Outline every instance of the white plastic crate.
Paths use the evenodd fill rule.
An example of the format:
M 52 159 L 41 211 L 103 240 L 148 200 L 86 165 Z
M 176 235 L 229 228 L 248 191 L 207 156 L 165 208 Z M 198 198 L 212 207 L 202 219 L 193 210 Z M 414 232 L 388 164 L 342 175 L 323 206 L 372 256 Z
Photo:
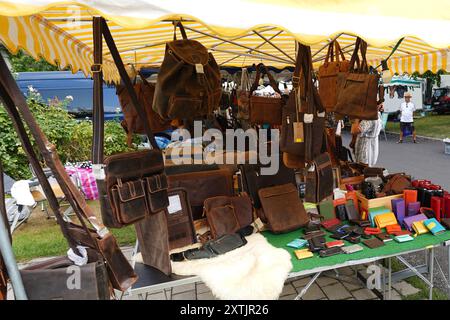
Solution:
M 445 154 L 450 155 L 450 138 L 447 138 L 443 140 L 444 144 L 444 150 Z

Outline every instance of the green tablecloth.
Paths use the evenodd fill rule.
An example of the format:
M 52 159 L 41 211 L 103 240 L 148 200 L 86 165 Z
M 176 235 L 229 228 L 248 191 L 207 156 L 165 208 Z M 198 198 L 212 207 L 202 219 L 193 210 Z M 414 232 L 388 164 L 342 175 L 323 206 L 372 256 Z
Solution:
M 450 239 L 450 231 L 435 236 L 430 233 L 418 236 L 412 241 L 402 243 L 398 243 L 394 240 L 387 242 L 386 245 L 375 249 L 370 249 L 361 242 L 360 244 L 364 249 L 361 251 L 351 254 L 340 254 L 329 257 L 321 258 L 316 254 L 311 258 L 300 260 L 299 261 L 293 253 L 295 249 L 287 247 L 286 244 L 304 234 L 302 229 L 288 233 L 282 234 L 274 234 L 268 231 L 264 231 L 263 234 L 271 245 L 276 247 L 286 249 L 291 255 L 293 267 L 292 272 L 299 272 L 307 270 L 311 270 L 320 267 L 326 267 L 344 263 L 348 261 L 366 259 L 377 257 L 381 257 L 389 255 L 398 255 L 410 251 L 420 249 L 425 249 L 426 247 L 441 244 Z M 326 240 L 330 241 L 334 240 L 327 233 Z M 346 246 L 352 245 L 348 241 L 344 241 Z

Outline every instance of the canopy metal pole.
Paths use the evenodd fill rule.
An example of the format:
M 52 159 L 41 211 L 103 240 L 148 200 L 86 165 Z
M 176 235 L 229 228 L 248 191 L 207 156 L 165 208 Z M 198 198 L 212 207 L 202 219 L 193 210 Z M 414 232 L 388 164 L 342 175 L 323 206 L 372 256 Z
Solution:
M 225 53 L 251 57 L 255 58 L 260 59 L 277 62 L 280 63 L 285 63 L 289 65 L 293 65 L 291 61 L 279 58 L 275 58 L 267 57 L 262 55 L 258 55 L 246 53 L 242 53 L 230 50 L 225 50 L 213 48 L 209 50 L 219 52 Z
M 103 61 L 102 52 L 102 17 L 93 17 L 93 31 L 94 51 L 93 55 L 94 59 L 94 63 L 91 69 L 93 76 L 93 129 L 92 160 L 94 164 L 99 164 L 103 163 L 104 135 L 104 116 L 103 93 L 103 80 L 102 65 Z
M 3 175 L 3 168 L 0 160 L 0 193 L 0 239 L 0 258 L 3 258 L 3 261 L 6 268 L 11 281 L 14 292 L 15 298 L 18 300 L 27 300 L 27 296 L 24 288 L 22 280 L 14 255 L 11 245 L 11 237 L 7 223 L 6 209 L 4 192 Z
M 342 33 L 341 33 L 336 36 L 332 38 L 322 47 L 312 55 L 312 59 L 313 58 L 322 51 L 329 46 L 330 43 L 336 40 L 342 35 L 344 34 Z
M 209 34 L 205 32 L 188 27 L 184 26 L 184 28 L 194 32 L 209 36 L 215 39 L 227 42 L 228 43 L 244 48 L 248 50 L 254 51 L 263 55 L 269 56 L 276 59 L 283 60 L 285 63 L 292 64 L 292 61 L 282 59 L 274 55 L 264 52 L 260 50 L 254 49 L 250 47 L 240 44 L 231 40 L 228 40 L 221 37 L 215 35 Z M 220 50 L 215 50 L 218 51 Z
M 263 35 L 259 33 L 255 30 L 253 30 L 253 32 L 264 40 L 276 49 L 283 54 L 293 62 L 295 63 L 295 60 L 290 56 L 283 50 L 274 44 L 268 39 L 263 36 Z
M 351 44 L 346 46 L 340 49 L 343 51 L 341 52 L 345 54 L 346 53 L 352 52 L 354 49 L 355 48 L 348 49 L 350 50 L 344 50 L 346 49 L 354 46 L 354 44 Z M 316 62 L 320 61 L 325 60 L 326 56 L 327 55 L 324 55 L 320 57 L 313 60 L 312 61 L 312 62 Z
M 242 36 L 235 37 L 229 40 L 229 41 L 233 41 L 241 39 L 247 37 L 251 36 L 251 34 L 246 34 L 244 35 L 240 35 Z M 221 42 L 213 45 L 209 48 L 214 48 L 227 42 L 228 41 L 221 41 Z M 265 32 L 270 31 L 274 29 L 276 29 L 276 27 L 272 27 L 261 30 L 261 32 Z M 283 30 L 280 31 L 280 32 L 275 35 L 276 36 L 283 32 Z M 256 47 L 253 49 L 258 49 L 260 46 Z M 264 43 L 260 45 L 262 45 L 266 42 L 262 42 Z

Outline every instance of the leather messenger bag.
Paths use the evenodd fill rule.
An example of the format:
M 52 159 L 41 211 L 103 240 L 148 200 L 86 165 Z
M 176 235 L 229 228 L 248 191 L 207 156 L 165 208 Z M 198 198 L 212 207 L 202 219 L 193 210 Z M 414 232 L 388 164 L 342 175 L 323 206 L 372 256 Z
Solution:
M 267 223 L 268 228 L 274 233 L 282 233 L 292 231 L 304 226 L 309 222 L 309 218 L 301 201 L 298 194 L 298 191 L 294 184 L 285 184 L 283 185 L 260 189 L 258 192 L 262 206 L 262 210 L 258 211 L 263 216 L 259 216 L 263 222 Z
M 256 75 L 255 80 L 251 88 L 249 93 L 250 99 L 250 114 L 249 119 L 250 123 L 255 124 L 263 124 L 280 125 L 281 123 L 283 100 L 281 96 L 281 91 L 279 89 L 277 84 L 265 65 L 259 64 L 257 67 L 257 71 Z M 257 90 L 262 73 L 267 74 L 270 82 L 271 87 L 280 95 L 279 97 L 273 97 L 257 96 L 253 95 L 254 91 Z
M 225 234 L 231 234 L 236 232 L 242 228 L 250 225 L 253 221 L 253 207 L 250 199 L 246 194 L 241 196 L 228 197 L 226 196 L 220 196 L 206 199 L 204 203 L 204 210 L 210 229 L 212 238 L 214 239 Z
M 174 26 L 179 28 L 183 37 L 182 41 L 177 39 L 174 31 L 174 41 L 167 42 L 164 59 L 161 65 L 155 90 L 155 95 L 153 103 L 153 110 L 159 114 L 163 119 L 192 119 L 199 116 L 211 115 L 213 111 L 218 108 L 221 99 L 222 89 L 220 71 L 218 66 L 212 54 L 200 43 L 194 40 L 189 40 L 181 23 L 178 23 Z

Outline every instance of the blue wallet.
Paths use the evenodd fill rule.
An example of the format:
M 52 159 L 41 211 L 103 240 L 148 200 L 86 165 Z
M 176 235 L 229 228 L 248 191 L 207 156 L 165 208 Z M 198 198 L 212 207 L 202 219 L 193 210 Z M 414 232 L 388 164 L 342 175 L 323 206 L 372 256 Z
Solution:
M 434 235 L 437 235 L 442 233 L 445 232 L 446 229 L 435 219 L 437 218 L 431 218 L 424 221 L 423 222 L 424 226 Z
M 412 236 L 408 235 L 399 235 L 401 236 L 397 236 L 393 239 L 396 241 L 400 243 L 406 242 L 414 240 L 414 238 Z
M 308 241 L 303 239 L 295 239 L 287 244 L 287 246 L 293 248 L 298 249 L 303 247 L 307 245 L 308 243 Z

